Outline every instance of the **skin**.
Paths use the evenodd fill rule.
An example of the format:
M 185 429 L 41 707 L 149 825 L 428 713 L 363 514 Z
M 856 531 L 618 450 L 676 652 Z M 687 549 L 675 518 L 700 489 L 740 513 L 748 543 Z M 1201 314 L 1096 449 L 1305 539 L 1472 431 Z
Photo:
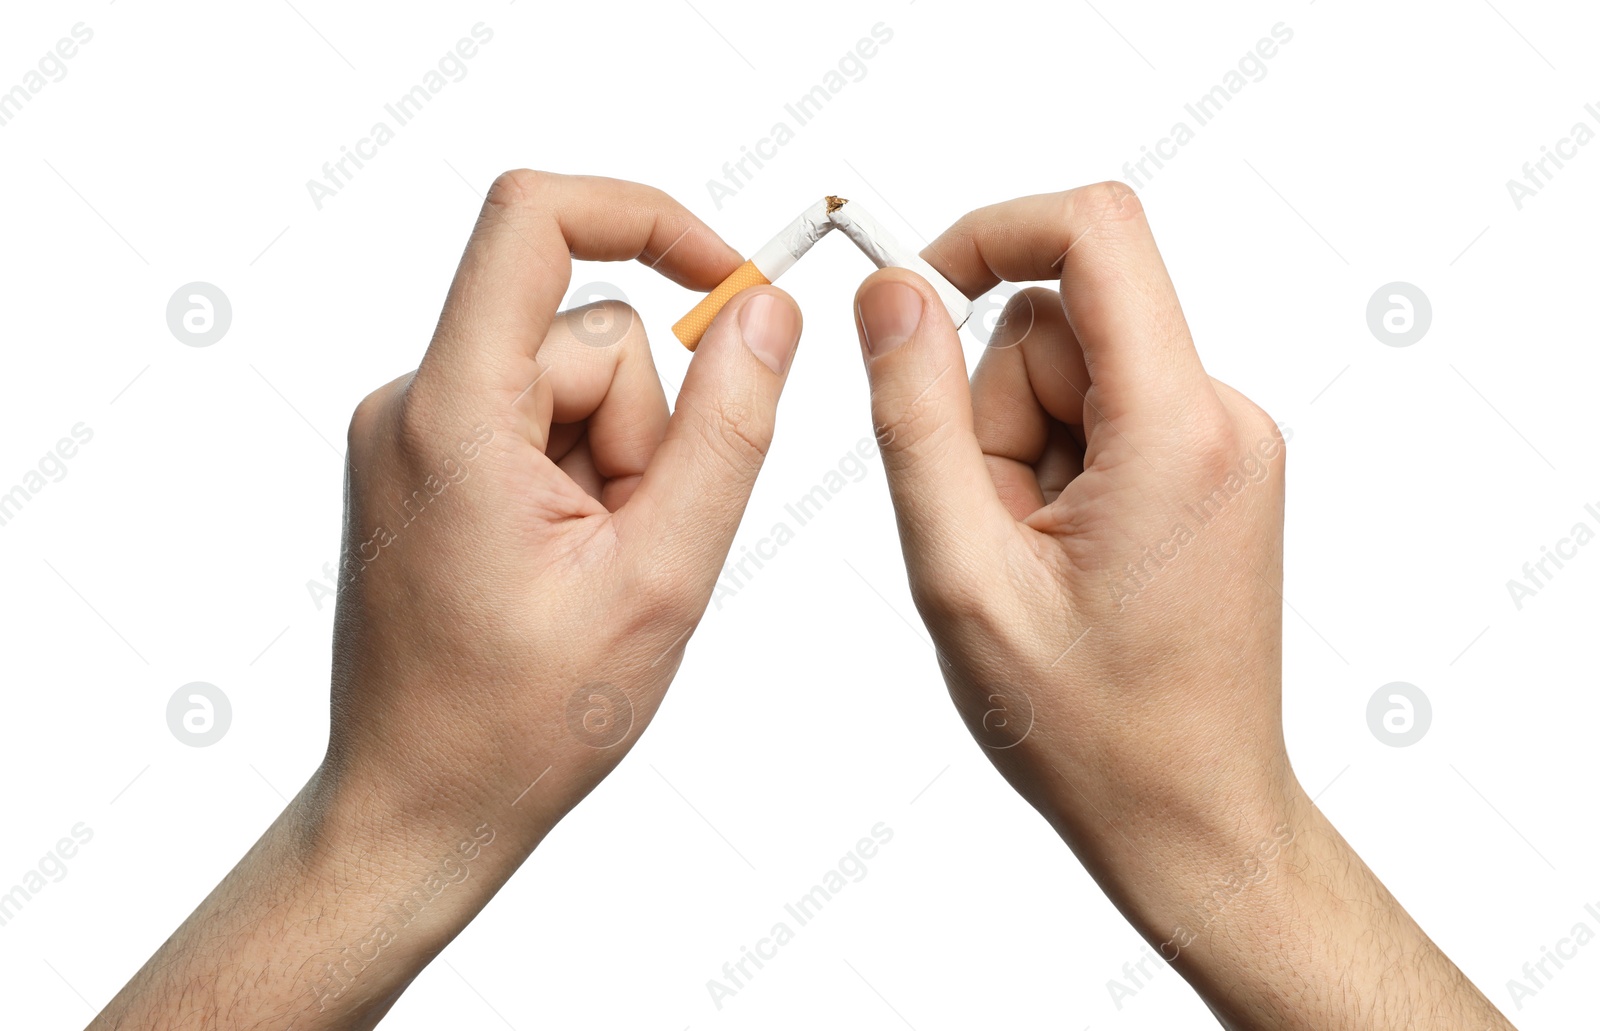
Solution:
M 514 171 L 491 188 L 421 367 L 365 398 L 352 419 L 326 760 L 264 836 L 89 1026 L 107 1029 L 370 1028 L 550 831 L 618 762 L 654 715 L 708 602 L 773 433 L 776 403 L 800 332 L 799 309 L 774 287 L 741 292 L 702 340 L 670 417 L 639 321 L 623 304 L 559 312 L 574 258 L 645 261 L 685 286 L 709 291 L 743 259 L 671 198 L 633 183 Z M 1282 745 L 1279 668 L 1283 445 L 1270 418 L 1203 371 L 1136 199 L 1113 185 L 983 208 L 958 222 L 924 256 L 971 296 L 998 282 L 1060 278 L 1059 289 L 1019 293 L 969 386 L 956 333 L 927 283 L 900 269 L 869 276 L 855 300 L 872 400 L 912 586 L 957 708 L 1004 775 L 1055 827 L 1134 925 L 1189 979 L 1227 1028 L 1510 1028 L 1410 919 L 1301 791 Z M 1181 506 L 1201 503 L 1225 486 L 1203 522 Z
M 671 418 L 640 322 L 624 304 L 558 315 L 574 258 L 641 260 L 688 287 L 709 291 L 743 260 L 700 221 L 656 189 L 612 180 L 513 171 L 492 186 L 420 368 L 367 396 L 350 421 L 344 544 L 334 642 L 330 741 L 324 763 L 261 840 L 89 1026 L 120 1029 L 247 1028 L 371 1028 L 425 966 L 479 911 L 553 826 L 617 764 L 654 715 L 709 599 L 773 432 L 776 405 L 801 326 L 799 309 L 778 289 L 747 290 L 731 302 L 698 347 Z M 399 504 L 419 491 L 432 498 L 408 524 Z
M 1199 992 L 1226 1028 L 1267 1030 L 1511 1028 L 1415 923 L 1307 797 L 1285 752 L 1281 714 L 1281 600 L 1285 443 L 1274 421 L 1241 394 L 1205 374 L 1137 196 L 1112 182 L 1056 195 L 1023 198 L 971 212 L 932 243 L 922 256 L 971 297 L 1006 281 L 1058 280 L 1058 289 L 1028 288 L 1012 298 L 968 386 L 960 343 L 933 290 L 912 272 L 877 271 L 857 291 L 856 310 L 873 407 L 914 599 L 938 650 L 941 670 L 957 708 L 1000 772 L 1051 823 L 1131 923 Z

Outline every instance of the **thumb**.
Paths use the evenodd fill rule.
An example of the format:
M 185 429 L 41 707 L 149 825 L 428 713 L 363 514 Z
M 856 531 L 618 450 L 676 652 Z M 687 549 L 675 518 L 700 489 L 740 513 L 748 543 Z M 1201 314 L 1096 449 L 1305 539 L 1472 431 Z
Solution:
M 873 418 L 913 588 L 925 583 L 942 592 L 959 586 L 959 574 L 972 574 L 993 557 L 999 528 L 1012 521 L 998 497 L 975 434 L 965 360 L 956 330 L 936 292 L 917 273 L 890 267 L 871 274 L 856 294 L 857 324 L 870 384 Z
M 777 404 L 801 331 L 801 313 L 792 299 L 778 288 L 762 287 L 744 290 L 721 310 L 696 349 L 666 431 L 633 496 L 619 511 L 619 536 L 629 537 L 647 562 L 681 587 L 704 587 L 700 605 L 708 598 L 730 546 L 773 437 Z

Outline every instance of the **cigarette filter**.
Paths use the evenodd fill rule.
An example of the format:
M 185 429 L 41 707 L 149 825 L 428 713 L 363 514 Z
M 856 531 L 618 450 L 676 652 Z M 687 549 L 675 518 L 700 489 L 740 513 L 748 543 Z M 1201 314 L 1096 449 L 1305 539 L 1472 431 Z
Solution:
M 673 333 L 692 352 L 718 313 L 735 294 L 751 286 L 769 285 L 792 266 L 813 244 L 834 227 L 828 216 L 828 200 L 824 199 L 805 211 L 724 280 L 673 326 Z
M 751 286 L 772 284 L 823 236 L 838 227 L 880 268 L 891 266 L 912 269 L 928 281 L 938 293 L 958 330 L 972 313 L 971 301 L 916 253 L 905 249 L 860 204 L 829 195 L 800 214 L 795 220 L 716 287 L 673 326 L 673 333 L 692 352 L 718 313 L 735 294 Z

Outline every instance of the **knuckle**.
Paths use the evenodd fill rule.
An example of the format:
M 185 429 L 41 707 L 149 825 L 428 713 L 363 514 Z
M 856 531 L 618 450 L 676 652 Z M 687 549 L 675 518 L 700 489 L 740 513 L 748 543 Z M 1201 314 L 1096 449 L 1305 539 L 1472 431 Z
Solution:
M 1194 474 L 1201 485 L 1208 486 L 1242 478 L 1254 482 L 1265 480 L 1282 481 L 1286 449 L 1283 435 L 1277 423 L 1269 414 L 1242 395 L 1233 392 L 1216 411 L 1208 412 L 1194 420 L 1188 430 L 1195 456 Z
M 1019 290 L 1010 300 L 1007 305 L 1007 310 L 1028 313 L 1048 309 L 1053 306 L 1059 308 L 1062 302 L 1058 291 L 1053 287 L 1034 285 Z
M 1068 191 L 1057 195 L 1057 222 L 1066 228 L 1065 249 L 1060 259 L 1065 272 L 1065 258 L 1087 240 L 1090 245 L 1081 253 L 1073 271 L 1089 297 L 1114 296 L 1128 289 L 1128 261 L 1133 242 L 1144 230 L 1138 227 L 1143 211 L 1142 204 L 1132 190 L 1121 182 L 1109 181 Z
M 1212 379 L 1223 410 L 1219 417 L 1231 426 L 1233 443 L 1240 447 L 1265 455 L 1278 456 L 1286 450 L 1286 438 L 1280 423 L 1267 411 L 1244 394 L 1222 381 Z
M 562 313 L 562 325 L 574 339 L 591 347 L 604 348 L 620 343 L 625 349 L 637 349 L 648 346 L 643 321 L 638 312 L 625 301 L 607 298 L 597 300 L 569 309 Z
M 935 400 L 923 395 L 897 406 L 898 410 L 877 420 L 877 439 L 880 451 L 887 460 L 902 466 L 920 460 L 925 456 L 931 458 L 942 451 L 952 436 L 950 421 L 940 417 Z
M 1245 447 L 1265 464 L 1273 478 L 1281 479 L 1284 473 L 1287 451 L 1287 442 L 1283 431 L 1278 422 L 1262 408 L 1245 398 L 1244 404 L 1242 436 Z
M 654 208 L 658 207 L 663 208 L 676 206 L 677 202 L 670 193 L 653 185 L 624 181 L 622 185 L 638 188 L 640 199 L 648 205 Z
M 1144 213 L 1142 203 L 1134 190 L 1122 181 L 1109 180 L 1072 190 L 1060 195 L 1066 208 L 1065 215 L 1069 218 L 1097 226 L 1103 224 L 1112 225 L 1130 220 Z
M 925 624 L 937 626 L 949 623 L 964 622 L 975 614 L 976 605 L 970 597 L 953 584 L 944 580 L 918 576 L 910 579 L 909 586 L 913 605 Z
M 1208 413 L 1192 419 L 1186 429 L 1191 450 L 1196 457 L 1197 470 L 1207 481 L 1218 478 L 1225 474 L 1238 459 L 1239 447 L 1239 437 L 1228 419 L 1219 413 Z
M 486 207 L 502 211 L 529 207 L 537 204 L 551 187 L 556 176 L 551 173 L 523 168 L 509 170 L 496 177 L 486 196 Z
M 631 324 L 639 322 L 637 310 L 630 304 L 624 300 L 610 298 L 597 302 L 597 305 L 618 320 Z
M 1062 309 L 1060 295 L 1056 290 L 1041 286 L 1032 286 L 1018 291 L 1009 298 L 995 320 L 988 346 L 999 349 L 1028 345 L 1029 350 L 1062 341 L 1062 334 L 1052 331 Z
M 1265 440 L 1275 440 L 1282 445 L 1282 435 L 1275 419 L 1261 407 L 1246 397 L 1240 394 L 1236 411 L 1236 416 L 1240 422 L 1241 433 L 1249 443 L 1255 444 Z
M 378 427 L 388 406 L 387 390 L 381 388 L 366 395 L 356 406 L 350 419 L 347 431 L 347 442 L 349 450 L 354 450 L 377 436 Z
M 395 418 L 395 406 L 408 394 L 416 373 L 413 371 L 375 389 L 359 401 L 352 413 L 347 430 L 347 444 L 349 450 L 366 449 L 375 441 L 382 439 Z
M 948 560 L 934 563 L 921 574 L 908 578 L 912 601 L 924 623 L 931 626 L 959 625 L 971 628 L 991 627 L 994 608 L 992 597 L 994 585 L 975 573 L 966 562 Z
M 429 455 L 434 449 L 439 436 L 442 413 L 438 404 L 432 401 L 424 391 L 408 390 L 400 397 L 396 423 L 396 442 L 404 453 L 415 456 Z
M 1019 332 L 1025 333 L 1031 326 L 1038 307 L 1036 292 L 1049 292 L 1039 288 L 1027 288 L 1017 292 L 1010 297 L 1002 308 L 995 325 L 996 336 L 1005 330 L 1014 335 Z
M 629 598 L 634 627 L 641 631 L 665 625 L 695 625 L 703 609 L 690 585 L 692 581 L 681 575 L 673 563 L 662 562 L 649 564 L 630 576 L 625 586 L 625 596 Z
M 764 461 L 771 441 L 771 423 L 743 404 L 733 401 L 721 401 L 713 414 L 704 421 L 703 426 L 709 450 L 736 472 L 743 473 L 759 468 Z

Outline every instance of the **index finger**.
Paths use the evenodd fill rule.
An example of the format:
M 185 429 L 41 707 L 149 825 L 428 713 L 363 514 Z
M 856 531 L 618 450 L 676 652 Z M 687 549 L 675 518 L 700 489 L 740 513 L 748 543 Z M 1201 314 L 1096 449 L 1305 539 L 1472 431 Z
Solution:
M 639 259 L 684 286 L 703 291 L 711 289 L 743 261 L 741 256 L 687 209 L 659 189 L 621 180 L 520 170 L 502 174 L 491 187 L 455 277 L 419 376 L 435 367 L 481 387 L 517 394 L 539 375 L 535 359 L 567 291 L 571 276 L 571 259 L 607 261 Z
M 1111 417 L 1138 405 L 1141 398 L 1165 399 L 1208 383 L 1193 344 L 1175 291 L 1137 196 L 1122 183 L 1104 183 L 1060 193 L 1025 197 L 978 209 L 962 217 L 925 250 L 922 256 L 971 297 L 981 294 L 1002 281 L 1022 282 L 1057 279 L 1068 320 L 1083 349 L 1086 365 Z

